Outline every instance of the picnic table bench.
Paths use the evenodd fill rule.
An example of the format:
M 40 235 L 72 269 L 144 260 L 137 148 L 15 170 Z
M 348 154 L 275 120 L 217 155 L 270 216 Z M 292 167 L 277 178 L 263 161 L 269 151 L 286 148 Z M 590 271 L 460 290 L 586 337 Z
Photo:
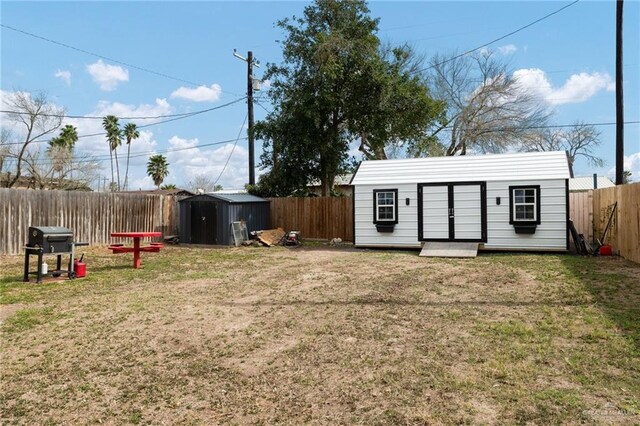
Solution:
M 127 247 L 122 244 L 112 244 L 108 247 L 114 254 L 131 253 L 134 255 L 133 262 L 133 267 L 137 269 L 141 267 L 141 252 L 159 252 L 164 245 L 159 242 L 152 242 L 147 246 L 140 246 L 140 239 L 145 238 L 162 237 L 162 232 L 113 232 L 110 237 L 121 238 L 133 238 L 133 247 Z

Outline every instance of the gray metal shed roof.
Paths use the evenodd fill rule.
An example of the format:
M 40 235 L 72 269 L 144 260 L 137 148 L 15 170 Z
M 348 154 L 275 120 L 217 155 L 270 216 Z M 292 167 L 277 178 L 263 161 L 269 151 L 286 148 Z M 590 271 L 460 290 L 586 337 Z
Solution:
M 265 202 L 269 202 L 269 200 L 249 194 L 244 193 L 230 194 L 208 193 L 204 195 L 206 195 L 215 198 L 221 199 L 221 200 L 233 203 L 242 203 Z

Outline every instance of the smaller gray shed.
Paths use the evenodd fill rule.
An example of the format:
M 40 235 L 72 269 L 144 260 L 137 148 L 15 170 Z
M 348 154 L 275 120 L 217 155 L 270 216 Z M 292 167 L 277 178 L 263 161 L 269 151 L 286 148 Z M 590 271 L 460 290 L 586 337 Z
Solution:
M 211 193 L 192 196 L 179 201 L 180 207 L 180 242 L 188 244 L 233 245 L 232 223 L 238 221 L 246 222 L 248 232 L 269 228 L 269 200 L 248 194 L 224 194 Z

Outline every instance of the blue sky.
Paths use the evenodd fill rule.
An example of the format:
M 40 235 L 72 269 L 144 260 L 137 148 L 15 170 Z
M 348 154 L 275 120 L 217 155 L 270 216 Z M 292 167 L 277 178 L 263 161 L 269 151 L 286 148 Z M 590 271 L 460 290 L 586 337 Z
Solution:
M 244 55 L 250 49 L 262 63 L 280 61 L 282 54 L 277 40 L 284 36 L 274 23 L 283 18 L 300 14 L 307 2 L 1 2 L 1 23 L 141 68 L 202 85 L 197 91 L 189 84 L 136 69 L 1 28 L 1 89 L 4 95 L 15 90 L 47 92 L 51 100 L 74 115 L 151 116 L 189 112 L 219 106 L 242 97 L 246 90 L 246 64 L 231 55 L 234 48 Z M 491 46 L 508 60 L 513 70 L 555 110 L 554 123 L 569 124 L 577 120 L 592 123 L 615 121 L 615 1 L 595 2 L 583 0 L 556 15 Z M 372 16 L 380 18 L 380 39 L 397 43 L 410 42 L 418 52 L 428 55 L 471 49 L 519 28 L 570 2 L 441 2 L 419 1 L 415 2 L 370 2 Z M 241 139 L 233 151 L 233 142 L 207 146 L 203 145 L 237 138 L 246 115 L 245 101 L 224 108 L 174 122 L 147 127 L 131 151 L 141 155 L 132 158 L 131 189 L 152 187 L 152 181 L 144 175 L 148 152 L 161 152 L 168 156 L 171 171 L 165 182 L 186 186 L 196 175 L 205 174 L 216 178 L 222 173 L 219 182 L 227 188 L 239 188 L 248 181 L 246 140 Z M 640 2 L 625 1 L 624 65 L 625 120 L 640 120 L 640 29 Z M 606 167 L 597 170 L 580 160 L 575 168 L 576 176 L 593 173 L 608 174 L 615 163 L 615 126 L 603 126 L 598 154 L 606 160 Z M 640 125 L 626 125 L 625 146 L 628 167 L 634 171 L 634 180 L 640 180 Z M 109 176 L 108 149 L 103 137 L 81 138 L 76 149 L 107 159 L 103 164 L 102 176 Z M 78 127 L 80 135 L 101 131 L 99 120 L 67 120 Z M 256 120 L 262 119 L 270 107 L 264 98 L 255 109 Z M 164 153 L 176 147 L 183 150 Z M 257 77 L 265 69 L 257 68 Z

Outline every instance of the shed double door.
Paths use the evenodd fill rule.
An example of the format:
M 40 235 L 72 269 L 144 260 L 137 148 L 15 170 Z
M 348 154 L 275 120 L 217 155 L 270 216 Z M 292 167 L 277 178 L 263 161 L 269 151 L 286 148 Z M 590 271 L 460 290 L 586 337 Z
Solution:
M 463 182 L 459 183 L 418 184 L 419 215 L 418 222 L 419 240 L 424 241 L 486 242 L 486 182 Z
M 196 244 L 217 244 L 216 222 L 217 212 L 216 203 L 201 201 L 195 201 L 191 203 L 191 243 Z

